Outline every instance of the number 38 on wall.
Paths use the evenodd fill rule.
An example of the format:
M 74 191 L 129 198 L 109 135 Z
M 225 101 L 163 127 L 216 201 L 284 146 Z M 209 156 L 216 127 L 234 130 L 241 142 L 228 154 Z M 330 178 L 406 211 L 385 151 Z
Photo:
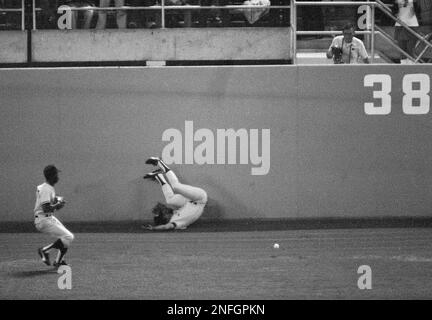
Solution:
M 402 102 L 402 109 L 405 115 L 419 115 L 428 114 L 430 109 L 430 98 L 429 94 L 430 90 L 430 78 L 428 74 L 407 74 L 403 77 L 402 84 L 403 97 Z M 380 90 L 373 91 L 373 98 L 380 101 L 364 103 L 364 109 L 366 114 L 371 115 L 386 115 L 390 114 L 392 106 L 392 98 L 391 94 L 392 82 L 391 76 L 387 74 L 370 74 L 364 76 L 364 87 L 374 87 L 375 84 L 381 84 Z

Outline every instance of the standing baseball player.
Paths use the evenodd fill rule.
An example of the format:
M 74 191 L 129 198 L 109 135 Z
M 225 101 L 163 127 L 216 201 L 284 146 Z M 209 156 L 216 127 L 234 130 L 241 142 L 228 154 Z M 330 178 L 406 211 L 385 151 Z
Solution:
M 173 209 L 159 203 L 153 208 L 155 226 L 148 225 L 144 227 L 149 230 L 162 230 L 185 229 L 199 218 L 202 214 L 207 201 L 207 194 L 203 189 L 180 183 L 174 172 L 160 159 L 156 157 L 151 157 L 145 163 L 160 167 L 161 168 L 145 175 L 143 179 L 150 179 L 159 182 L 168 205 L 176 209 Z
M 42 260 L 47 265 L 51 265 L 49 254 L 48 252 L 52 249 L 58 249 L 58 254 L 52 266 L 58 267 L 62 265 L 67 265 L 63 259 L 71 243 L 74 239 L 74 235 L 68 230 L 64 226 L 53 214 L 64 207 L 65 203 L 62 197 L 56 196 L 54 186 L 59 180 L 58 174 L 60 171 L 53 165 L 49 165 L 45 167 L 43 172 L 46 180 L 46 182 L 38 186 L 37 185 L 36 198 L 36 202 L 34 210 L 35 222 L 35 226 L 38 231 L 49 235 L 58 239 L 54 243 L 38 249 L 38 253 Z

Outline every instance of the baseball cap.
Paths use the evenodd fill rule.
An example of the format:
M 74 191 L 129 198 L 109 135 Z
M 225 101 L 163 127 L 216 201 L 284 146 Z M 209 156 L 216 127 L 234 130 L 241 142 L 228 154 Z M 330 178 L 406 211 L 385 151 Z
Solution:
M 61 171 L 58 169 L 53 165 L 48 165 L 45 167 L 43 172 L 45 177 L 49 177 L 54 175 Z

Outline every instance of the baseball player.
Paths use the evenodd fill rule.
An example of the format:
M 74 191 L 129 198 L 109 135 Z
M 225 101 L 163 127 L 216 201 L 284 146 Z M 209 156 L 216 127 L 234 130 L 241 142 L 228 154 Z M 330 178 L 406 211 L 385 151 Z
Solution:
M 207 194 L 203 189 L 180 183 L 174 172 L 166 165 L 164 161 L 156 157 L 151 157 L 145 163 L 160 167 L 161 168 L 145 175 L 143 179 L 150 179 L 159 182 L 167 204 L 175 209 L 170 208 L 160 203 L 153 208 L 155 226 L 149 225 L 143 228 L 150 230 L 162 230 L 185 229 L 199 218 L 202 214 L 207 201 Z
M 74 235 L 68 230 L 64 226 L 53 214 L 54 212 L 64 208 L 65 202 L 62 197 L 56 196 L 54 186 L 59 180 L 58 174 L 60 171 L 53 165 L 49 165 L 45 167 L 43 172 L 46 180 L 46 182 L 38 186 L 37 185 L 36 198 L 36 202 L 34 210 L 35 224 L 36 229 L 40 232 L 45 233 L 58 239 L 54 243 L 38 249 L 38 253 L 43 262 L 47 265 L 51 265 L 49 254 L 48 252 L 52 249 L 58 249 L 58 255 L 52 266 L 58 267 L 62 265 L 67 265 L 63 259 L 71 243 L 74 239 Z

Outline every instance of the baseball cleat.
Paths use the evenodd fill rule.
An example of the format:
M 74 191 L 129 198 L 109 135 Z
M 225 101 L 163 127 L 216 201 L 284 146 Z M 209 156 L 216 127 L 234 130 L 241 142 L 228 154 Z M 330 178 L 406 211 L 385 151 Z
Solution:
M 43 251 L 42 248 L 39 248 L 38 251 L 38 253 L 43 263 L 44 262 L 47 266 L 51 265 L 50 263 L 49 254 Z
M 159 174 L 161 174 L 164 172 L 160 169 L 157 169 L 150 173 L 146 174 L 143 178 L 144 179 L 156 180 L 156 176 Z
M 160 158 L 156 157 L 149 157 L 151 158 L 147 159 L 145 163 L 148 164 L 155 166 L 157 166 L 160 160 Z
M 54 261 L 53 266 L 58 268 L 58 267 L 62 266 L 66 266 L 69 264 L 65 263 L 67 262 L 63 260 L 60 262 L 55 262 Z

